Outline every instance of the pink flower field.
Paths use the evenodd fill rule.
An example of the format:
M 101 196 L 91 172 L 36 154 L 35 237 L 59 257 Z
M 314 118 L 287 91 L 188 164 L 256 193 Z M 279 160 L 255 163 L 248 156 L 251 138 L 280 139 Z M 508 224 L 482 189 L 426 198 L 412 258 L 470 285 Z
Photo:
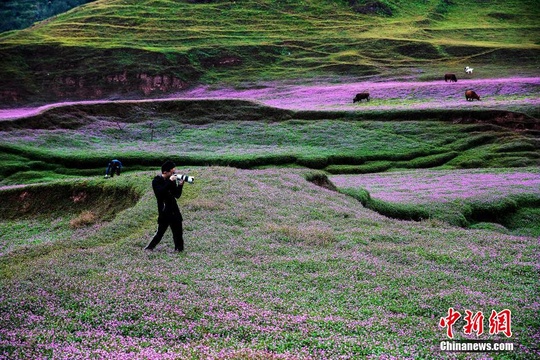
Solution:
M 438 81 L 370 81 L 335 84 L 288 85 L 272 84 L 256 89 L 239 90 L 233 89 L 218 89 L 214 90 L 208 87 L 201 87 L 179 94 L 184 98 L 200 99 L 205 98 L 220 99 L 229 98 L 254 100 L 269 106 L 294 110 L 391 110 L 441 108 L 484 108 L 506 106 L 540 105 L 540 78 L 535 77 L 515 78 L 481 79 L 470 79 L 460 80 L 456 83 L 445 83 L 444 80 Z M 354 95 L 360 92 L 369 92 L 372 101 L 353 104 Z M 473 89 L 478 93 L 482 101 L 466 102 L 464 94 L 467 89 Z
M 520 169 L 504 170 L 482 169 L 452 170 L 423 170 L 357 175 L 340 175 L 331 177 L 331 181 L 339 188 L 362 188 L 368 191 L 372 197 L 389 202 L 398 203 L 421 204 L 451 202 L 458 199 L 488 202 L 505 198 L 511 195 L 528 194 L 533 194 L 540 199 L 540 169 Z
M 150 183 L 157 171 L 133 170 L 107 180 L 95 175 L 70 179 L 75 191 L 94 195 L 104 208 L 110 204 L 102 199 L 106 186 L 129 189 L 136 200 L 129 206 L 123 206 L 113 217 L 100 219 L 83 227 L 73 227 L 71 220 L 81 218 L 70 206 L 51 212 L 49 204 L 58 201 L 58 180 L 33 185 L 37 194 L 51 194 L 35 214 L 20 213 L 0 221 L 0 359 L 212 359 L 275 359 L 298 360 L 371 359 L 537 359 L 540 355 L 537 343 L 540 338 L 538 278 L 538 237 L 477 227 L 472 229 L 429 216 L 414 222 L 374 210 L 349 194 L 310 183 L 327 175 L 323 171 L 289 167 L 248 170 L 227 166 L 197 166 L 177 169 L 196 177 L 195 184 L 186 185 L 179 203 L 184 219 L 185 253 L 174 253 L 170 231 L 152 253 L 143 250 L 156 231 L 157 209 Z M 452 83 L 442 81 L 372 81 L 337 84 L 264 84 L 255 90 L 194 88 L 166 99 L 137 101 L 168 101 L 174 99 L 245 99 L 280 108 L 296 110 L 382 111 L 406 109 L 521 109 L 540 105 L 540 78 L 467 79 Z M 507 169 L 413 170 L 360 175 L 334 175 L 329 178 L 339 189 L 364 189 L 380 203 L 434 209 L 433 204 L 444 204 L 435 210 L 454 210 L 474 202 L 495 203 L 519 195 L 540 201 L 540 170 L 536 168 Z M 485 334 L 465 333 L 463 318 L 454 327 L 457 340 L 509 341 L 516 345 L 512 353 L 457 353 L 440 351 L 439 341 L 446 340 L 447 330 L 439 322 L 451 309 L 475 312 L 512 311 L 512 338 L 498 332 Z M 68 147 L 64 152 L 105 150 L 133 152 L 155 148 L 172 155 L 186 144 L 175 140 L 166 127 L 168 137 L 156 142 L 110 138 L 103 142 L 93 133 L 60 131 L 60 140 L 48 129 L 45 146 L 31 128 L 9 135 L 22 142 L 36 141 L 36 149 Z M 303 141 L 299 136 L 288 146 L 263 142 L 244 148 L 222 140 L 248 137 L 263 132 L 257 127 L 246 135 L 214 136 L 220 132 L 207 125 L 200 139 L 210 139 L 207 145 L 193 140 L 193 150 L 219 156 L 261 149 L 269 153 L 292 150 Z M 72 102 L 33 108 L 0 110 L 0 120 L 29 116 Z M 24 187 L 3 188 L 7 199 L 28 199 Z M 416 138 L 404 140 L 397 133 L 390 152 L 398 146 L 416 146 Z M 382 130 L 362 144 L 371 147 L 373 137 L 386 146 L 390 137 Z M 370 91 L 372 101 L 352 104 L 354 93 Z M 483 101 L 466 102 L 463 93 L 472 87 Z M 350 131 L 350 123 L 343 121 L 343 129 L 334 143 L 347 144 L 341 135 Z M 288 127 L 274 133 L 291 135 Z M 350 148 L 356 150 L 360 141 L 355 141 Z M 325 136 L 315 127 L 314 134 Z
M 293 110 L 355 111 L 368 110 L 387 110 L 463 108 L 480 109 L 510 109 L 514 107 L 533 106 L 540 106 L 540 77 L 512 77 L 514 78 L 462 79 L 455 83 L 445 83 L 443 79 L 439 81 L 399 81 L 395 80 L 377 81 L 347 82 L 336 84 L 325 82 L 308 84 L 268 83 L 259 84 L 254 88 L 241 89 L 229 88 L 214 89 L 208 86 L 201 86 L 168 96 L 164 99 L 134 100 L 128 101 L 163 101 L 179 99 L 239 99 L 256 101 L 268 106 Z M 65 102 L 36 107 L 13 109 L 0 109 L 0 120 L 18 118 L 33 115 L 54 107 L 80 103 L 92 104 L 108 102 L 104 101 Z M 352 100 L 358 92 L 370 92 L 371 101 L 353 104 Z M 466 101 L 464 94 L 467 89 L 474 89 L 482 101 Z
M 36 225 L 23 219 L 12 223 L 25 228 L 23 236 L 30 244 L 34 236 L 48 236 L 50 240 L 14 249 L 0 257 L 0 359 L 209 359 L 213 360 L 244 359 L 331 360 L 340 359 L 498 359 L 498 353 L 446 353 L 439 350 L 439 341 L 446 339 L 446 330 L 438 324 L 451 308 L 487 313 L 509 309 L 512 313 L 512 337 L 486 333 L 480 336 L 464 334 L 462 318 L 454 328 L 457 339 L 508 340 L 516 345 L 509 358 L 532 359 L 540 356 L 535 341 L 538 337 L 538 240 L 531 237 L 506 235 L 488 231 L 472 231 L 437 223 L 392 220 L 368 209 L 353 198 L 306 182 L 306 170 L 294 169 L 241 170 L 227 167 L 204 167 L 192 172 L 199 181 L 186 189 L 179 202 L 185 217 L 186 254 L 174 254 L 169 233 L 152 254 L 142 250 L 155 231 L 155 199 L 147 185 L 154 174 L 150 172 L 110 179 L 119 184 L 128 180 L 144 191 L 138 204 L 120 213 L 113 221 L 70 233 L 44 229 L 42 234 L 31 235 Z M 539 180 L 533 171 L 512 179 L 508 173 L 501 178 L 513 184 Z M 464 178 L 472 178 L 473 173 L 463 173 Z

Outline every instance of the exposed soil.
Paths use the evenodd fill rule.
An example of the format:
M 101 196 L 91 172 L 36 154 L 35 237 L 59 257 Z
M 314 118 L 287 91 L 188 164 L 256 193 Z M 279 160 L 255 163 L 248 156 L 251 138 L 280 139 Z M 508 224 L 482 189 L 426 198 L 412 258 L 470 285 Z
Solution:
M 73 215 L 85 210 L 91 210 L 99 219 L 109 219 L 113 217 L 119 212 L 136 204 L 140 197 L 134 190 L 124 187 L 107 187 L 89 186 L 85 184 L 69 182 L 60 182 L 53 185 L 28 185 L 0 187 L 2 194 L 0 198 L 0 221 L 6 219 L 30 218 L 56 216 L 67 214 Z

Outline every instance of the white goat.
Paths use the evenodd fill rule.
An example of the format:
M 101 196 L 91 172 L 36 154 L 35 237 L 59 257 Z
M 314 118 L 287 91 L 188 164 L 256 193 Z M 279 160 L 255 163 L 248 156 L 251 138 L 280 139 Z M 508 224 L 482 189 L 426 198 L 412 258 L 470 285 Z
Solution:
M 464 69 L 464 71 L 468 74 L 472 74 L 474 69 L 468 66 L 467 65 Z

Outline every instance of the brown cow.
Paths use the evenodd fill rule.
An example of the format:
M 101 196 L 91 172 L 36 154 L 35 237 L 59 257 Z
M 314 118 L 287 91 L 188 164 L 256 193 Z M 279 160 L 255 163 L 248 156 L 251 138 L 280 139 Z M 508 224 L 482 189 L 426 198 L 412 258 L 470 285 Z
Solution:
M 365 99 L 367 101 L 371 100 L 369 98 L 370 94 L 366 92 L 362 93 L 360 93 L 356 94 L 355 98 L 353 99 L 353 103 L 357 102 L 361 102 L 361 100 Z
M 455 74 L 448 73 L 444 75 L 444 79 L 446 83 L 448 81 L 453 82 L 457 82 L 457 79 Z
M 476 91 L 471 90 L 467 90 L 465 93 L 466 100 L 469 101 L 473 101 L 475 99 L 479 101 L 480 101 L 480 97 L 474 92 Z

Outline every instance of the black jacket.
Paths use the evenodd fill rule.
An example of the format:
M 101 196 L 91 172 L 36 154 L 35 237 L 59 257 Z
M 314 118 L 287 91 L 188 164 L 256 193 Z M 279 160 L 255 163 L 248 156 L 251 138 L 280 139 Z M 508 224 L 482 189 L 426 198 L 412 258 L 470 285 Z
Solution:
M 157 200 L 158 210 L 159 216 L 160 218 L 164 215 L 168 217 L 173 216 L 180 216 L 181 219 L 181 214 L 176 200 L 181 196 L 182 192 L 183 185 L 178 186 L 175 181 L 173 181 L 163 178 L 160 174 L 153 179 L 152 184 L 153 190 Z

